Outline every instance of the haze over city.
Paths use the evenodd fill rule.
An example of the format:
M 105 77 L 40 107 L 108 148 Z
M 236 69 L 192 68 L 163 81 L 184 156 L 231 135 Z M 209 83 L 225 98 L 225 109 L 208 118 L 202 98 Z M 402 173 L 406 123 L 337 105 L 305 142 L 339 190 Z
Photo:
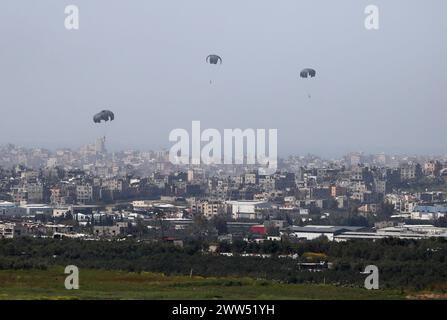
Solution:
M 447 300 L 447 154 L 445 135 L 447 91 L 446 1 L 442 0 L 139 0 L 16 0 L 0 2 L 0 300 L 145 300 L 141 311 L 185 318 L 241 317 L 278 319 L 317 311 L 320 318 L 346 313 L 347 305 L 331 303 L 335 300 Z M 62 318 L 64 314 L 34 302 L 32 307 L 18 310 Z M 398 304 L 386 313 L 396 319 L 411 306 Z M 130 309 L 114 306 L 99 311 L 127 316 Z M 324 302 L 320 307 L 307 301 Z M 426 310 L 434 312 L 432 303 Z
M 108 150 L 169 148 L 169 131 L 178 128 L 190 130 L 193 119 L 201 121 L 203 128 L 278 128 L 278 155 L 316 153 L 325 156 L 338 156 L 350 151 L 445 154 L 444 138 L 447 66 L 445 59 L 447 46 L 442 39 L 447 27 L 444 17 L 447 5 L 444 1 L 374 1 L 380 8 L 380 30 L 369 31 L 364 28 L 364 9 L 369 1 L 247 1 L 134 1 L 76 1 L 80 11 L 80 30 L 70 32 L 64 28 L 64 8 L 70 1 L 4 1 L 0 5 L 0 35 L 3 44 L 0 53 L 0 80 L 1 92 L 0 144 L 13 143 L 30 147 L 79 147 L 104 134 L 103 128 L 92 122 L 92 115 L 103 108 L 114 110 L 117 119 L 106 130 Z M 223 64 L 213 70 L 204 62 L 210 52 L 222 56 Z M 306 67 L 316 68 L 318 75 L 311 82 L 299 78 L 299 71 Z

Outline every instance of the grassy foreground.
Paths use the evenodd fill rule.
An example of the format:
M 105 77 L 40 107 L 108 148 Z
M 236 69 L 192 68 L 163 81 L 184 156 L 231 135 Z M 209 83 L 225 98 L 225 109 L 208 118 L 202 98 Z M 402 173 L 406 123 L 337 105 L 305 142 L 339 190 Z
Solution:
M 117 271 L 91 270 L 80 269 L 80 290 L 66 290 L 64 286 L 65 275 L 62 268 L 53 268 L 48 270 L 0 270 L 0 299 L 158 299 L 258 299 L 262 300 L 281 299 L 405 299 L 405 294 L 398 291 L 388 290 L 369 291 L 361 288 L 347 288 L 328 285 L 308 285 L 282 284 L 271 281 L 257 280 L 246 278 L 211 278 L 180 276 L 168 276 L 152 273 L 133 273 Z

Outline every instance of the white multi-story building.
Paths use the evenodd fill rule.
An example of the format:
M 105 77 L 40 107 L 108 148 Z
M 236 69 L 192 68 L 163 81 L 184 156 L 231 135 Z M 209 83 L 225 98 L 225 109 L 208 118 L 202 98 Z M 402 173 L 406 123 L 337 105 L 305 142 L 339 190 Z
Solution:
M 271 204 L 265 201 L 228 201 L 227 204 L 231 205 L 232 219 L 262 219 L 264 211 L 272 208 Z

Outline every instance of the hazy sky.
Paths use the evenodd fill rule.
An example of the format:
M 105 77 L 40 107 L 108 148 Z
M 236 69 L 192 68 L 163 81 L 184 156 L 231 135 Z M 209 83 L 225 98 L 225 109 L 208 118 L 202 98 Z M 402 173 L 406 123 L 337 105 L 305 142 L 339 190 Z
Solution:
M 55 147 L 76 147 L 93 141 L 105 130 L 92 122 L 92 115 L 102 109 L 112 109 L 117 119 L 107 127 L 108 149 L 140 148 L 149 149 L 172 146 L 168 138 L 170 130 L 178 128 L 190 129 L 192 120 L 200 120 L 203 128 L 278 128 L 278 153 L 282 155 L 312 152 L 323 155 L 337 155 L 349 151 L 446 154 L 447 94 L 447 18 L 447 0 L 221 0 L 70 0 L 2 0 L 0 4 L 0 144 L 13 143 L 25 146 Z M 364 9 L 370 3 L 380 8 L 380 30 L 368 32 L 364 27 Z M 80 11 L 80 31 L 69 31 L 64 28 L 65 5 L 78 4 Z M 307 81 L 299 78 L 299 70 L 310 66 L 318 70 L 317 78 Z M 223 66 L 217 67 L 205 64 L 206 56 L 213 52 L 223 57 Z

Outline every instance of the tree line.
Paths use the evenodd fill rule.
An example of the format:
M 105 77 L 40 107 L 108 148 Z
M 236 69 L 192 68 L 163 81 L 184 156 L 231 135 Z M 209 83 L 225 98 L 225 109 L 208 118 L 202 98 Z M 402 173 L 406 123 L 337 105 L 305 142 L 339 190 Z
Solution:
M 447 276 L 447 241 L 442 239 L 412 240 L 386 239 L 375 241 L 350 241 L 342 243 L 330 242 L 325 239 L 295 243 L 284 241 L 279 242 L 267 241 L 260 243 L 237 241 L 230 243 L 223 242 L 217 245 L 217 251 L 211 254 L 208 250 L 210 244 L 204 241 L 193 240 L 185 241 L 183 247 L 163 242 L 144 242 L 132 240 L 118 241 L 86 241 L 71 239 L 57 240 L 53 239 L 19 238 L 11 240 L 0 240 L 0 269 L 46 269 L 53 266 L 64 266 L 73 264 L 81 268 L 88 268 L 140 272 L 144 271 L 159 272 L 169 275 L 189 275 L 192 269 L 194 275 L 209 276 L 226 276 L 249 277 L 275 280 L 288 283 L 331 283 L 337 285 L 362 287 L 365 276 L 361 273 L 368 264 L 378 265 L 380 275 L 380 284 L 382 288 L 401 288 L 428 289 L 445 287 Z M 319 272 L 311 272 L 299 267 L 299 263 L 329 261 L 333 267 Z M 262 254 L 270 254 L 271 258 L 251 257 L 242 256 L 243 253 Z M 295 255 L 296 259 L 280 257 L 284 255 Z M 224 252 L 233 256 L 220 255 Z

